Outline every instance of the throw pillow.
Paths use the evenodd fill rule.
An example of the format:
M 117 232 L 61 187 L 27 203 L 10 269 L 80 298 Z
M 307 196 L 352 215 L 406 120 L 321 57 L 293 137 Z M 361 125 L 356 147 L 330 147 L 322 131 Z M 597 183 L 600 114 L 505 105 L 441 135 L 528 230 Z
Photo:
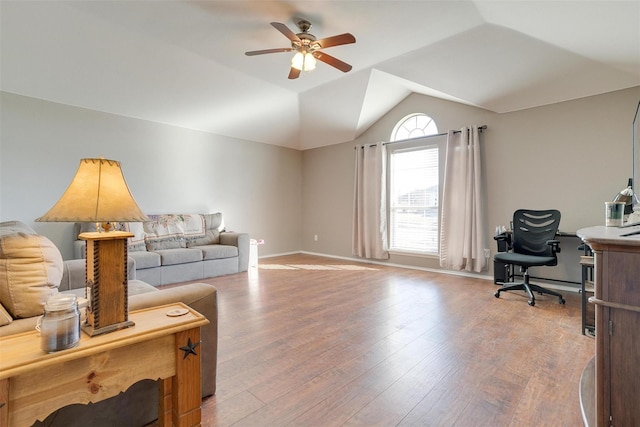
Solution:
M 44 305 L 50 296 L 57 294 L 63 272 L 63 262 L 61 254 L 55 245 L 46 237 L 36 234 L 22 223 L 21 226 L 12 228 L 1 225 L 2 231 L 0 235 L 0 302 L 14 318 L 24 318 L 44 314 Z
M 3 326 L 10 324 L 13 320 L 12 316 L 8 313 L 2 304 L 0 304 L 0 327 Z

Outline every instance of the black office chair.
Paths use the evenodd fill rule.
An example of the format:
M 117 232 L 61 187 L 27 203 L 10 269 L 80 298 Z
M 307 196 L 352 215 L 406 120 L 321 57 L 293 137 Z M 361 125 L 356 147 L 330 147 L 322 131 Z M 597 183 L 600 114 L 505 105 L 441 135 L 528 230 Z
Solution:
M 499 242 L 506 242 L 508 252 L 499 252 L 494 256 L 494 260 L 504 264 L 520 266 L 523 278 L 523 282 L 504 283 L 502 287 L 497 290 L 494 295 L 498 299 L 502 291 L 522 290 L 526 291 L 530 298 L 528 304 L 534 307 L 535 301 L 534 291 L 540 294 L 548 294 L 558 297 L 560 305 L 566 303 L 561 294 L 530 283 L 529 278 L 528 268 L 535 266 L 557 266 L 557 254 L 560 250 L 559 241 L 554 239 L 557 232 L 561 216 L 560 212 L 556 210 L 520 210 L 515 212 L 513 218 L 513 235 L 502 234 L 493 238 Z

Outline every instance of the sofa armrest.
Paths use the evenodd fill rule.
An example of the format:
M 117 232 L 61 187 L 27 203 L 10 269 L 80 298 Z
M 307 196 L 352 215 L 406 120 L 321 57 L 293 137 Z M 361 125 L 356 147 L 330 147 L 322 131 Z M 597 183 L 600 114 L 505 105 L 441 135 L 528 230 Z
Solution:
M 74 256 L 75 259 L 82 259 L 86 258 L 86 241 L 82 240 L 74 240 L 73 242 Z
M 59 289 L 60 292 L 75 289 L 83 289 L 86 285 L 86 259 L 74 259 L 64 261 L 63 266 L 63 274 Z M 135 260 L 129 257 L 128 260 L 128 280 L 136 280 L 136 271 Z
M 217 360 L 218 329 L 217 324 L 218 317 L 217 300 L 217 290 L 214 286 L 204 283 L 193 283 L 129 296 L 129 310 L 136 310 L 178 302 L 182 302 L 206 317 L 210 323 L 201 328 L 201 346 L 202 384 L 202 397 L 215 394 L 216 386 Z
M 250 247 L 250 239 L 248 233 L 222 232 L 220 235 L 220 244 L 225 245 L 235 246 L 238 248 L 239 262 L 239 272 L 244 272 L 248 270 Z

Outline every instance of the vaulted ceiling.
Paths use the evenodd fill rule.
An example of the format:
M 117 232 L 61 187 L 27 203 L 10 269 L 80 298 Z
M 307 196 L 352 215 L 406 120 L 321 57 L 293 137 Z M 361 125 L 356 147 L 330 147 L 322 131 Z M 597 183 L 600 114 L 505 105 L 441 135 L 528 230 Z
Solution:
M 306 149 L 353 140 L 412 92 L 425 94 L 505 113 L 640 85 L 640 1 L 415 1 L 258 1 L 27 1 L 1 0 L 0 5 L 1 67 L 0 90 L 75 106 L 298 149 Z M 316 69 L 295 80 L 288 80 L 291 52 L 247 57 L 244 51 L 288 47 L 291 43 L 268 23 L 281 22 L 296 31 L 297 18 L 305 18 L 314 25 L 310 31 L 319 38 L 350 32 L 356 37 L 357 43 L 329 48 L 326 52 L 352 65 L 353 70 L 345 74 L 321 62 Z

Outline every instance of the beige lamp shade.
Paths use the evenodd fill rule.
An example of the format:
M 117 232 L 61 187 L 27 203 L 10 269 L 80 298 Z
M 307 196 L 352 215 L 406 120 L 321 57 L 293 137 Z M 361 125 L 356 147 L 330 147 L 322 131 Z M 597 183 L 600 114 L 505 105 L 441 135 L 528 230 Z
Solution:
M 130 192 L 123 175 L 119 162 L 100 158 L 81 159 L 76 174 L 68 188 L 56 204 L 45 214 L 35 220 L 39 222 L 131 222 L 148 220 L 147 216 L 141 211 Z

